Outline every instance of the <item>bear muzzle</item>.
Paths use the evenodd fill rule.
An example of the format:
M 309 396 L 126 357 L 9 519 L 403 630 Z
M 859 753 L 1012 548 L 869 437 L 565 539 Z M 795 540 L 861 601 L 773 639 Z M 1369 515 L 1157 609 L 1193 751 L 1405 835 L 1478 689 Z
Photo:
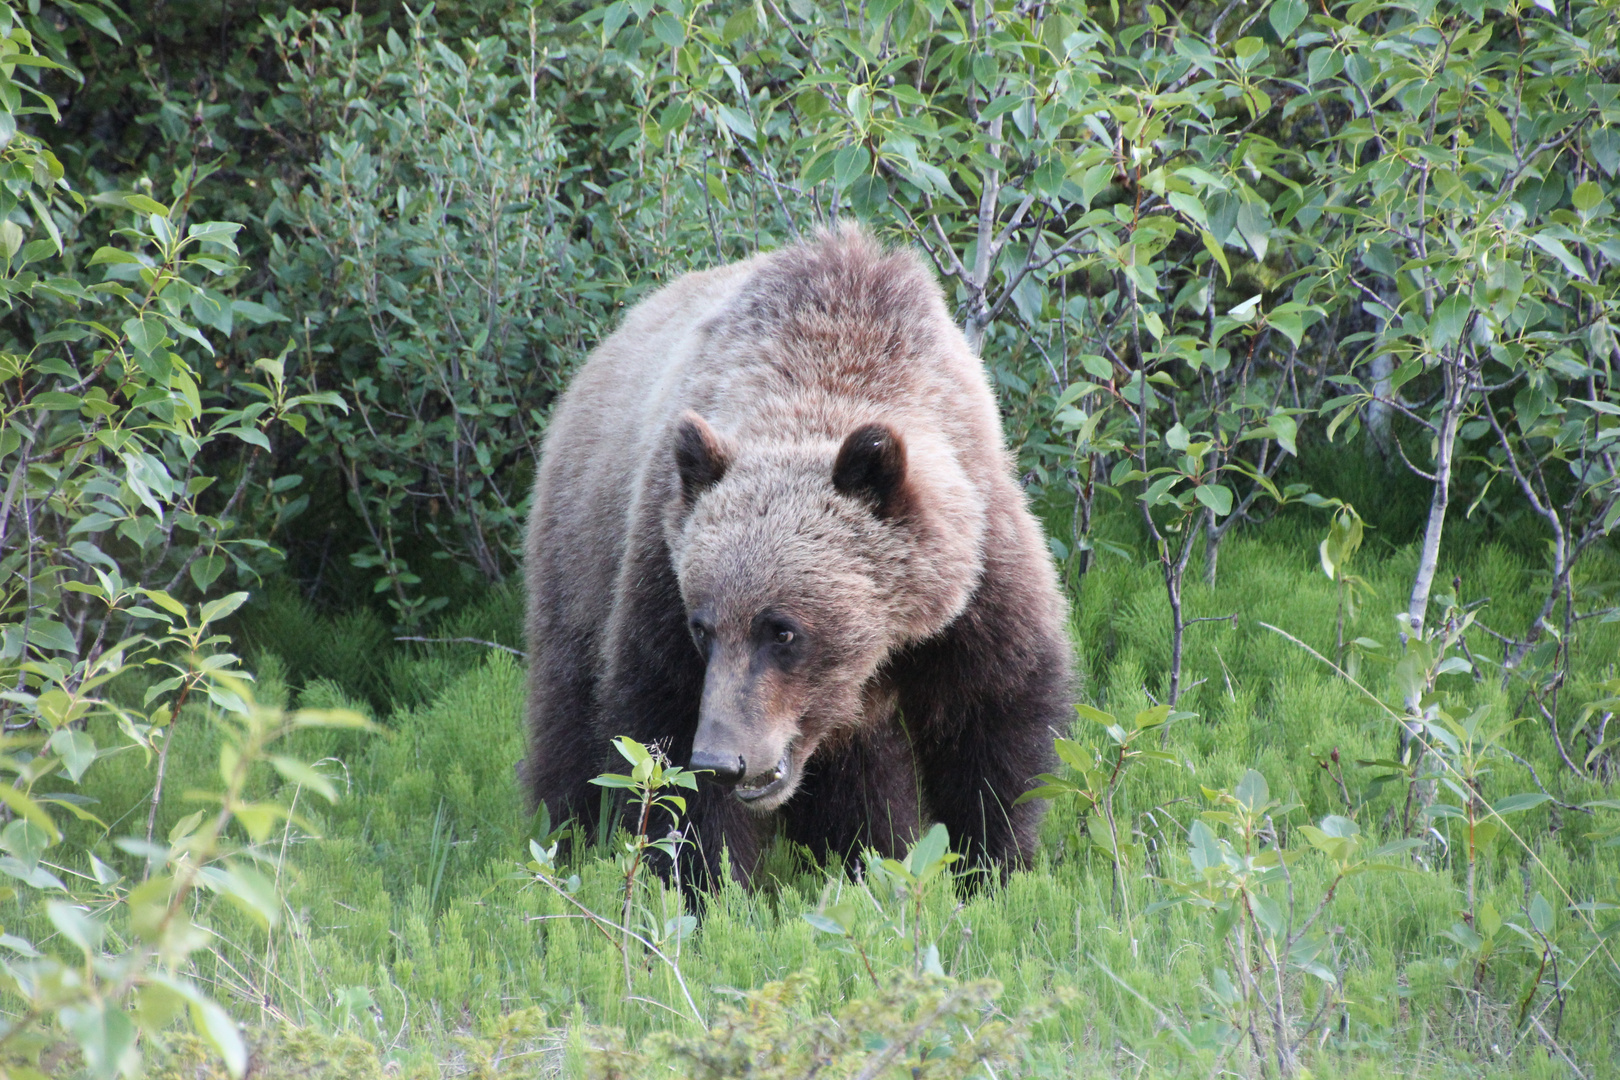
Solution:
M 795 748 L 802 745 L 799 716 L 780 672 L 759 663 L 752 650 L 715 646 L 708 666 L 689 768 L 708 772 L 707 780 L 731 789 L 731 794 L 757 812 L 768 812 L 787 800 L 798 785 Z
M 756 803 L 768 800 L 773 796 L 785 791 L 792 783 L 792 755 L 790 746 L 771 769 L 761 775 L 751 777 L 734 788 L 733 793 L 738 799 L 746 803 Z
M 756 804 L 762 809 L 772 808 L 788 794 L 794 785 L 793 747 L 791 741 L 773 764 L 764 768 L 754 768 L 745 756 L 731 749 L 718 750 L 700 746 L 694 749 L 688 767 L 695 771 L 707 771 L 712 781 L 731 788 L 733 796 L 747 804 Z

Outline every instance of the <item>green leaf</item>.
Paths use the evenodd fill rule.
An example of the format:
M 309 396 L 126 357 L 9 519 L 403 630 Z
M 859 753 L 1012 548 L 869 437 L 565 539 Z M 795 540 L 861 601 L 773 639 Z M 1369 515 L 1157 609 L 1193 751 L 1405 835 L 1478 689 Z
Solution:
M 247 1050 L 238 1025 L 220 1005 L 196 993 L 190 1001 L 190 1015 L 194 1029 L 222 1058 L 230 1075 L 237 1080 L 245 1076 L 248 1062 Z
M 1453 294 L 1436 307 L 1428 332 L 1430 343 L 1437 349 L 1456 343 L 1459 339 L 1467 321 L 1470 309 L 1470 298 L 1463 292 Z
M 338 797 L 337 792 L 329 780 L 312 766 L 299 759 L 283 755 L 271 755 L 270 760 L 271 764 L 281 776 L 289 782 L 310 789 L 323 797 L 330 803 L 335 803 Z
M 163 347 L 168 340 L 163 320 L 155 315 L 148 314 L 138 318 L 131 318 L 124 321 L 121 328 L 133 348 L 138 352 L 144 354 L 154 353 Z
M 131 1017 L 114 1002 L 85 997 L 62 1008 L 58 1015 L 62 1024 L 73 1036 L 84 1059 L 85 1073 L 93 1080 L 112 1080 L 124 1073 L 125 1065 L 136 1040 L 137 1030 Z
M 1105 726 L 1115 726 L 1118 722 L 1115 717 L 1109 714 L 1084 703 L 1077 702 L 1074 706 L 1075 710 L 1081 717 Z
M 1553 933 L 1555 918 L 1554 912 L 1551 906 L 1541 893 L 1537 892 L 1533 897 L 1529 906 L 1528 914 L 1532 927 L 1544 936 L 1550 937 Z
M 122 39 L 108 14 L 92 2 L 80 2 L 73 0 L 63 3 L 59 1 L 57 5 L 81 18 L 92 27 L 122 45 Z
M 1620 172 L 1620 131 L 1613 127 L 1589 129 L 1590 148 L 1593 158 L 1607 175 L 1614 176 Z
M 161 590 L 142 589 L 142 594 L 162 608 L 173 614 L 184 618 L 187 613 L 186 608 L 178 601 L 171 597 L 168 593 Z
M 1233 493 L 1226 485 L 1212 483 L 1198 486 L 1193 493 L 1198 500 L 1207 507 L 1217 516 L 1224 516 L 1232 511 Z
M 750 117 L 742 111 L 727 105 L 718 105 L 717 114 L 725 126 L 736 135 L 751 142 L 756 140 L 756 129 Z
M 1296 441 L 1297 437 L 1298 425 L 1294 417 L 1285 413 L 1277 413 L 1269 418 L 1268 425 L 1272 430 L 1274 438 L 1281 448 L 1291 454 L 1298 456 Z
M 224 868 L 210 867 L 204 876 L 204 882 L 224 895 L 256 922 L 263 929 L 267 930 L 278 924 L 281 911 L 281 899 L 274 884 L 259 871 L 246 864 L 232 864 Z
M 728 45 L 753 32 L 757 22 L 755 6 L 750 4 L 741 5 L 726 20 L 722 29 L 722 41 Z
M 1280 42 L 1286 45 L 1289 39 L 1305 18 L 1307 13 L 1303 0 L 1274 0 L 1268 13 L 1268 19 Z
M 77 645 L 67 627 L 54 619 L 42 618 L 33 618 L 29 625 L 29 643 L 33 648 L 76 654 Z
M 30 821 L 21 818 L 10 821 L 0 833 L 0 848 L 14 856 L 21 865 L 31 872 L 36 867 L 45 849 L 50 846 L 51 838 L 42 828 Z
M 641 743 L 628 737 L 620 736 L 613 740 L 614 747 L 623 758 L 633 766 L 651 761 L 651 754 L 647 747 Z
M 1264 262 L 1269 244 L 1271 223 L 1267 207 L 1260 203 L 1245 201 L 1239 207 L 1236 220 L 1237 231 L 1258 260 Z
M 248 599 L 250 594 L 244 591 L 239 591 L 203 605 L 199 615 L 199 626 L 205 626 L 228 616 L 236 610 Z
M 104 246 L 97 249 L 88 262 L 89 266 L 109 264 L 117 265 L 126 264 L 144 265 L 143 261 L 135 254 L 111 247 Z
M 72 781 L 78 783 L 87 769 L 97 759 L 98 751 L 94 738 L 87 732 L 64 728 L 60 728 L 52 734 L 47 746 L 61 757 Z
M 1492 808 L 1493 813 L 1500 816 L 1522 812 L 1543 804 L 1552 800 L 1551 796 L 1540 792 L 1514 794 L 1504 798 L 1495 804 Z
M 189 303 L 192 313 L 200 322 L 217 330 L 223 334 L 230 334 L 233 327 L 233 313 L 230 300 L 213 290 L 198 288 L 192 292 Z
M 14 812 L 20 815 L 46 832 L 53 844 L 61 839 L 61 835 L 49 814 L 31 797 L 10 784 L 0 784 L 0 800 Z
M 52 900 L 46 904 L 47 915 L 64 938 L 87 955 L 93 955 L 98 951 L 106 929 L 105 925 L 80 906 L 64 901 Z
M 1569 274 L 1582 280 L 1587 280 L 1586 270 L 1580 262 L 1564 245 L 1559 239 L 1539 232 L 1531 237 L 1532 242 L 1557 260 Z
M 801 918 L 818 931 L 840 937 L 848 937 L 848 930 L 838 922 L 831 918 L 815 912 L 804 912 Z
M 200 592 L 206 592 L 222 573 L 228 564 L 226 557 L 217 553 L 198 557 L 191 565 L 189 573 Z
M 1323 833 L 1330 837 L 1347 839 L 1359 836 L 1360 832 L 1358 824 L 1352 819 L 1339 815 L 1328 815 L 1322 819 L 1320 826 Z
M 1069 739 L 1059 737 L 1054 739 L 1054 749 L 1060 760 L 1066 765 L 1077 770 L 1083 770 L 1090 762 L 1090 755 L 1081 745 Z M 1109 724 L 1114 723 L 1110 717 Z
M 120 200 L 127 208 L 141 213 L 154 214 L 167 218 L 171 212 L 168 207 L 147 196 L 136 193 L 125 193 Z
M 1216 837 L 1202 819 L 1195 819 L 1189 828 L 1189 854 L 1195 869 L 1201 872 L 1206 869 L 1219 866 L 1223 863 L 1222 848 Z
M 1302 342 L 1305 328 L 1302 316 L 1295 312 L 1275 312 L 1267 315 L 1267 324 L 1283 334 L 1297 348 Z
M 1138 730 L 1144 730 L 1159 727 L 1167 721 L 1171 712 L 1170 704 L 1165 703 L 1137 713 L 1133 719 L 1133 727 Z
M 211 242 L 221 245 L 234 254 L 238 253 L 234 238 L 243 226 L 237 223 L 218 221 L 209 221 L 191 225 L 188 230 L 188 237 L 194 240 Z
M 1172 487 L 1184 478 L 1179 475 L 1170 475 L 1161 477 L 1148 486 L 1140 498 L 1149 507 L 1158 505 L 1163 501 Z
M 253 301 L 238 299 L 234 299 L 231 303 L 233 313 L 246 319 L 256 325 L 265 325 L 272 322 L 283 321 L 289 321 L 288 317 L 261 304 Z
M 936 822 L 912 847 L 905 860 L 905 865 L 912 875 L 920 880 L 930 874 L 942 863 L 948 850 L 949 843 L 948 832 L 944 824 Z
M 300 728 L 347 729 L 370 731 L 378 730 L 377 725 L 359 713 L 349 709 L 302 709 L 292 715 L 293 726 Z
M 680 20 L 670 13 L 660 11 L 644 24 L 650 26 L 653 34 L 660 42 L 672 49 L 678 48 L 685 42 L 686 32 Z
M 1200 237 L 1204 246 L 1222 269 L 1226 283 L 1230 285 L 1232 278 L 1231 270 L 1221 244 L 1209 230 L 1200 230 Z
M 833 174 L 836 185 L 841 190 L 846 189 L 856 178 L 866 175 L 870 166 L 870 154 L 864 146 L 857 144 L 842 147 L 834 157 Z
M 1233 796 L 1250 812 L 1256 812 L 1269 801 L 1269 786 L 1264 776 L 1256 770 L 1248 769 L 1241 777 Z

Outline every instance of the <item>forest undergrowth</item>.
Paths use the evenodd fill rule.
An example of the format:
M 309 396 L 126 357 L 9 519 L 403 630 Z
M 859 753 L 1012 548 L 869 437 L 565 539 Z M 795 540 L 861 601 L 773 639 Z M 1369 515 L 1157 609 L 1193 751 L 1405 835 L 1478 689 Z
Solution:
M 407 1075 L 737 1075 L 724 1062 L 785 1063 L 846 1002 L 877 1001 L 900 980 L 935 979 L 977 1023 L 1000 1023 L 1018 1075 L 1207 1075 L 1272 1071 L 1278 1060 L 1264 1030 L 1252 1048 L 1230 1036 L 1243 1021 L 1219 916 L 1183 894 L 1223 803 L 1236 810 L 1269 791 L 1259 841 L 1301 846 L 1315 824 L 1344 820 L 1387 849 L 1388 872 L 1336 877 L 1332 859 L 1289 861 L 1289 892 L 1324 903 L 1319 950 L 1278 984 L 1306 1038 L 1287 1038 L 1288 1063 L 1318 1076 L 1431 1075 L 1596 1076 L 1616 1055 L 1614 962 L 1581 919 L 1605 926 L 1620 854 L 1602 842 L 1604 783 L 1566 770 L 1543 723 L 1504 727 L 1524 704 L 1496 678 L 1442 673 L 1437 686 L 1451 715 L 1490 718 L 1501 751 L 1476 782 L 1484 803 L 1526 802 L 1495 835 L 1468 846 L 1454 812 L 1412 816 L 1410 785 L 1395 769 L 1399 724 L 1360 688 L 1400 706 L 1395 620 L 1417 553 L 1370 536 L 1356 559 L 1362 600 L 1345 633 L 1357 680 L 1332 670 L 1341 595 L 1316 558 L 1326 515 L 1301 510 L 1230 540 L 1216 585 L 1188 584 L 1189 616 L 1233 616 L 1190 626 L 1178 718 L 1147 729 L 1154 753 L 1132 764 L 1108 802 L 1114 840 L 1070 798 L 1053 801 L 1035 867 L 996 885 L 949 879 L 891 905 L 883 870 L 820 868 L 783 844 L 770 851 L 756 892 L 727 887 L 692 921 L 677 891 L 652 881 L 640 896 L 670 963 L 637 948 L 632 959 L 526 865 L 538 823 L 526 813 L 513 770 L 522 752 L 521 594 L 503 585 L 448 617 L 428 636 L 459 641 L 399 644 L 370 612 L 323 617 L 292 592 L 270 592 L 241 616 L 262 703 L 367 713 L 384 732 L 299 731 L 292 752 L 314 762 L 342 796 L 330 807 L 297 792 L 273 872 L 286 897 L 286 917 L 269 933 L 227 908 L 213 914 L 218 941 L 198 966 L 213 995 L 276 1036 L 269 1058 L 356 1076 L 391 1063 Z M 1086 704 L 1117 717 L 1151 713 L 1161 694 L 1170 643 L 1157 565 L 1105 556 L 1074 590 L 1073 624 Z M 1462 539 L 1442 570 L 1478 618 L 1466 641 L 1484 673 L 1495 642 L 1479 625 L 1520 626 L 1532 616 L 1535 553 Z M 581 908 L 617 916 L 625 890 L 620 838 L 586 837 L 557 866 Z M 174 829 L 219 753 L 213 728 L 178 725 L 157 830 Z M 1584 625 L 1568 692 L 1597 700 L 1613 672 L 1620 625 Z M 151 786 L 144 772 L 101 766 L 84 783 L 106 822 L 145 812 Z M 153 1068 L 191 1069 L 207 1055 L 183 1038 Z M 1079 716 L 1073 746 L 1108 746 L 1106 729 Z M 1582 565 L 1584 579 L 1605 581 L 1620 568 L 1607 550 Z M 879 1027 L 905 1010 L 897 1000 L 862 1014 Z M 1129 543 L 1129 519 L 1105 517 L 1096 527 Z M 317 1049 L 285 1050 L 287 1021 Z M 701 1034 L 682 997 L 681 980 L 711 1034 Z M 849 1060 L 872 1064 L 881 1035 Z M 739 1042 L 736 1016 L 755 1018 Z

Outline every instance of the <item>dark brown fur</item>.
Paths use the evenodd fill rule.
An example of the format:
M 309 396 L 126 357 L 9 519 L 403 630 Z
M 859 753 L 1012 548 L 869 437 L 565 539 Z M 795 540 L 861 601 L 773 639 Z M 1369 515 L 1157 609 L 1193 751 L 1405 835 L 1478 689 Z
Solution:
M 1022 865 L 1032 852 L 1041 803 L 1012 804 L 1050 762 L 1052 731 L 1068 724 L 1070 661 L 1063 606 L 1045 544 L 1014 479 L 985 372 L 950 319 L 934 278 L 909 252 L 885 252 L 858 230 L 846 229 L 812 242 L 679 280 L 632 309 L 622 328 L 597 349 L 554 414 L 537 480 L 525 565 L 529 588 L 530 746 L 524 779 L 554 817 L 595 822 L 600 795 L 589 779 L 615 765 L 608 739 L 619 734 L 662 745 L 682 764 L 699 748 L 746 764 L 750 778 L 781 753 L 788 778 L 750 809 L 721 784 L 705 783 L 689 804 L 705 870 L 713 871 L 723 844 L 745 877 L 773 828 L 823 854 L 847 855 L 864 844 L 894 854 L 930 819 L 945 822 L 955 845 L 979 863 Z

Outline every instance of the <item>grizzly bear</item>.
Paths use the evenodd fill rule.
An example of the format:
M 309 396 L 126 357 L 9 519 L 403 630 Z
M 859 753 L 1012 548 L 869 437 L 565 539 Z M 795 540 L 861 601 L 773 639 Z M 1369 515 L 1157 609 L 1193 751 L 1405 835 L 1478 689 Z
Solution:
M 543 447 L 526 544 L 529 751 L 523 780 L 556 821 L 569 816 L 594 829 L 603 801 L 591 778 L 622 766 L 609 741 L 620 734 L 661 746 L 673 762 L 706 771 L 688 806 L 697 875 L 713 875 L 724 847 L 742 880 L 776 829 L 822 856 L 902 852 L 926 821 L 943 821 L 956 848 L 979 865 L 1022 866 L 1030 857 L 1043 804 L 1014 802 L 1050 764 L 1053 738 L 1072 719 L 1066 611 L 1043 536 L 1016 481 L 985 369 L 950 318 L 936 279 L 912 252 L 886 250 L 858 228 L 844 227 L 801 244 L 679 279 L 637 304 L 586 362 L 555 409 Z

